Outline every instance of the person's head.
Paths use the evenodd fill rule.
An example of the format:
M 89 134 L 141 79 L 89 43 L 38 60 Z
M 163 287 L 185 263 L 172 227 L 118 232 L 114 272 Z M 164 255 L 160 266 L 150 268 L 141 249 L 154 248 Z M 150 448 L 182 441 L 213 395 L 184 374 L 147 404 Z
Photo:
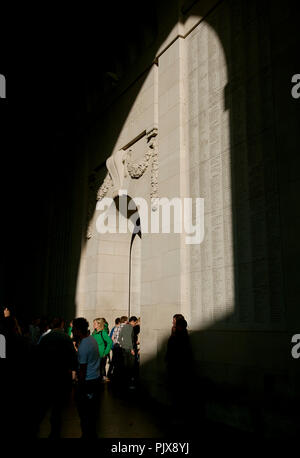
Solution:
M 94 329 L 98 332 L 102 331 L 103 329 L 104 331 L 105 326 L 105 322 L 103 318 L 97 318 L 95 319 L 94 319 L 93 323 Z
M 175 334 L 178 335 L 183 335 L 187 334 L 187 321 L 183 318 L 177 318 L 175 328 Z
M 181 314 L 175 314 L 173 317 L 173 323 L 172 321 L 173 326 L 176 326 L 176 323 L 178 319 L 184 319 L 184 316 Z
M 138 322 L 138 318 L 135 316 L 131 316 L 129 319 L 129 324 L 134 327 Z
M 126 323 L 128 319 L 128 317 L 126 316 L 121 316 L 120 321 L 121 324 Z
M 82 317 L 78 317 L 80 318 L 75 318 L 73 321 L 73 327 L 72 329 L 74 338 L 79 339 L 79 340 L 88 336 L 89 334 L 89 329 L 88 331 L 89 325 L 88 321 L 84 318 Z
M 119 317 L 115 319 L 115 324 L 116 326 L 120 325 L 121 320 L 120 319 Z
M 73 321 L 72 319 L 69 323 L 69 327 L 71 327 L 72 329 L 73 325 Z
M 52 320 L 51 329 L 63 329 L 65 324 L 64 319 L 60 317 L 56 317 Z
M 7 318 L 11 316 L 11 312 L 9 308 L 8 307 L 4 307 L 3 314 L 4 312 L 4 317 Z

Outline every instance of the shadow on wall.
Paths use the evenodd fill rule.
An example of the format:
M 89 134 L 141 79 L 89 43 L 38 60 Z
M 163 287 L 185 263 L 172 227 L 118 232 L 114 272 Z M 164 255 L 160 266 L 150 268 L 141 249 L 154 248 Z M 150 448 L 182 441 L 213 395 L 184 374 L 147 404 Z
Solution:
M 1 140 L 8 139 L 3 149 L 1 193 L 5 198 L 3 212 L 10 223 L 9 238 L 23 242 L 13 244 L 4 243 L 1 261 L 1 280 L 0 297 L 1 302 L 15 305 L 19 316 L 38 315 L 64 315 L 68 320 L 76 314 L 75 295 L 82 245 L 85 241 L 88 212 L 89 188 L 88 181 L 96 167 L 103 164 L 112 151 L 115 142 L 146 76 L 147 70 L 128 92 L 128 105 L 119 111 L 116 100 L 134 78 L 151 65 L 155 55 L 157 34 L 153 6 L 137 23 L 131 10 L 122 2 L 115 13 L 115 5 L 102 5 L 101 12 L 84 11 L 80 8 L 77 15 L 76 7 L 65 17 L 63 12 L 51 12 L 38 23 L 28 19 L 22 41 L 12 53 L 19 67 L 30 68 L 29 72 L 23 72 L 21 79 L 19 71 L 7 57 L 7 72 L 10 97 L 5 101 L 8 108 L 5 119 L 1 126 Z M 114 119 L 107 119 L 105 108 L 112 105 L 116 107 Z M 26 191 L 26 203 L 19 205 L 21 189 Z M 36 39 L 38 35 L 40 44 L 39 60 L 36 56 Z M 23 105 L 24 87 L 31 103 Z M 15 29 L 11 28 L 5 37 L 8 42 Z M 2 240 L 7 240 L 8 232 L 3 226 Z M 138 12 L 137 2 L 132 1 L 130 8 Z M 103 180 L 105 173 L 100 171 L 99 180 Z M 83 34 L 83 24 L 90 24 Z M 140 58 L 143 52 L 147 54 L 144 59 Z M 23 17 L 31 14 L 29 9 Z M 16 278 L 16 268 L 20 274 Z M 99 131 L 102 139 L 99 144 Z M 11 183 L 12 176 L 16 186 Z

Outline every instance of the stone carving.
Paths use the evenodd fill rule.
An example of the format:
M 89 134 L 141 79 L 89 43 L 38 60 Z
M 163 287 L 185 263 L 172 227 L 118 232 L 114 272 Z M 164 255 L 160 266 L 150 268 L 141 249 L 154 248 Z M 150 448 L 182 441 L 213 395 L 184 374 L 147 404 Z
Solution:
M 156 138 L 158 132 L 156 128 L 154 128 L 148 133 L 147 134 L 147 138 L 149 143 L 148 147 L 152 150 L 152 160 L 151 181 L 151 198 L 155 199 L 158 198 L 158 151 Z M 152 209 L 155 210 L 157 209 L 156 204 L 153 204 Z
M 131 178 L 136 179 L 137 179 L 143 176 L 143 175 L 147 169 L 152 155 L 150 150 L 147 151 L 144 160 L 139 162 L 139 163 L 134 164 L 130 162 L 132 154 L 132 150 L 130 149 L 128 150 L 127 163 L 127 169 L 129 174 Z
M 108 173 L 101 187 L 99 188 L 101 181 L 99 174 L 94 172 L 89 177 L 88 196 L 88 200 L 87 223 L 87 231 L 86 236 L 89 240 L 92 236 L 92 219 L 95 208 L 95 197 L 97 194 L 97 190 L 99 189 L 98 194 L 103 186 L 103 196 L 107 191 L 107 190 L 111 185 L 110 183 L 111 179 Z M 105 192 L 104 190 L 105 187 Z
M 152 161 L 151 175 L 151 192 L 152 206 L 153 211 L 157 210 L 156 199 L 158 196 L 158 153 L 156 139 L 159 130 L 155 127 L 146 131 L 147 145 L 147 150 L 144 159 L 137 163 L 131 163 L 132 149 L 127 150 L 121 149 L 107 159 L 106 164 L 108 172 L 102 184 L 98 189 L 94 189 L 97 184 L 97 180 L 94 173 L 91 176 L 89 190 L 90 194 L 96 195 L 96 200 L 98 201 L 104 198 L 108 191 L 111 189 L 113 198 L 117 196 L 119 191 L 123 186 L 124 178 L 127 178 L 127 172 L 132 179 L 138 179 L 142 177 L 148 168 L 151 161 Z M 90 221 L 92 217 L 92 213 L 94 209 L 94 198 L 90 196 L 89 200 L 88 221 Z M 88 227 L 87 234 L 88 239 L 92 237 L 91 222 Z
M 123 186 L 124 177 L 126 177 L 125 169 L 125 165 L 126 153 L 124 150 L 119 150 L 114 154 L 107 159 L 106 164 L 111 180 L 112 186 L 112 194 L 113 198 L 117 196 L 119 191 Z M 107 181 L 109 182 L 109 178 Z M 99 200 L 101 199 L 96 199 Z
M 154 128 L 146 132 L 147 142 L 147 146 L 148 148 L 143 161 L 136 164 L 130 162 L 132 151 L 133 150 L 129 149 L 126 162 L 127 168 L 129 174 L 132 179 L 137 179 L 143 176 L 149 165 L 152 158 L 151 181 L 151 193 L 150 197 L 154 199 L 158 197 L 158 154 L 156 140 L 157 132 L 158 134 L 157 128 Z M 155 204 L 153 204 L 151 209 L 155 210 L 157 208 Z
M 106 194 L 108 190 L 108 189 L 112 187 L 112 179 L 109 173 L 108 172 L 103 182 L 97 193 L 97 200 L 101 200 Z

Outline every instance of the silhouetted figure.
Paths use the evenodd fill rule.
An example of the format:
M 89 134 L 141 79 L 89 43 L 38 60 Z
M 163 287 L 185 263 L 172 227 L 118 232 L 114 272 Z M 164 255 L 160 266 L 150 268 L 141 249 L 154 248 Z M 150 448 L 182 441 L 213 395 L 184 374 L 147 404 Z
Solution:
M 38 405 L 38 424 L 42 421 L 48 409 L 51 408 L 51 414 L 50 418 L 51 428 L 50 438 L 59 438 L 61 433 L 62 410 L 69 400 L 72 386 L 72 371 L 77 370 L 77 355 L 71 340 L 69 336 L 64 332 L 64 322 L 62 318 L 57 318 L 52 321 L 51 331 L 42 337 L 38 346 L 36 355 L 38 388 L 39 398 L 37 399 Z
M 88 330 L 89 324 L 85 318 L 77 318 L 73 320 L 73 333 L 74 337 L 78 343 L 78 360 L 79 364 L 78 375 L 78 382 L 76 394 L 76 399 L 78 411 L 80 417 L 82 433 L 82 438 L 88 439 L 91 438 L 97 438 L 97 421 L 99 409 L 100 381 L 100 356 L 97 341 L 90 335 Z
M 5 337 L 6 356 L 1 369 L 1 422 L 4 422 L 1 426 L 1 433 L 5 438 L 12 437 L 26 437 L 29 433 L 29 425 L 26 413 L 27 413 L 29 405 L 29 400 L 27 390 L 29 386 L 28 380 L 29 372 L 30 342 L 26 336 L 23 336 L 21 328 L 16 317 L 9 313 L 3 313 L 3 317 L 1 321 L 0 330 L 1 334 Z
M 173 320 L 171 335 L 168 340 L 166 356 L 167 376 L 168 391 L 170 392 L 172 405 L 171 420 L 175 426 L 179 426 L 181 432 L 184 432 L 182 426 L 186 426 L 189 422 L 188 413 L 190 410 L 190 403 L 193 402 L 193 385 L 194 381 L 193 370 L 194 366 L 191 347 L 187 329 L 187 322 L 183 317 L 177 315 Z
M 176 329 L 176 323 L 178 319 L 185 319 L 183 315 L 181 314 L 175 314 L 173 317 L 171 332 L 171 334 L 174 334 Z
M 21 330 L 15 314 L 14 311 L 13 307 L 9 306 L 3 306 L 1 307 L 0 322 L 0 332 L 3 334 L 10 332 L 11 335 L 15 334 L 15 333 L 16 332 L 11 333 L 12 325 L 12 323 L 16 323 L 13 326 L 17 332 L 16 333 L 16 334 L 21 335 Z M 10 320 L 6 319 L 10 318 Z
M 139 363 L 140 359 L 139 342 L 140 324 L 140 320 L 139 318 L 136 324 L 133 328 L 133 338 L 134 344 L 133 342 L 134 356 L 134 365 L 133 372 L 134 384 L 136 385 L 138 381 L 139 375 Z

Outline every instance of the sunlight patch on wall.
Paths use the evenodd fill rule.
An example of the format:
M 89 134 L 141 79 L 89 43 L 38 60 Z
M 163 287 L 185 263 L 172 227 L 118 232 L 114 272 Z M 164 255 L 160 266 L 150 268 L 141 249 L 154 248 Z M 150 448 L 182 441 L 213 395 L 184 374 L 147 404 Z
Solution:
M 225 53 L 221 42 L 215 30 L 208 24 L 203 21 L 186 39 L 186 94 L 187 102 L 186 145 L 188 152 L 189 169 L 188 173 L 189 191 L 192 197 L 200 196 L 204 198 L 204 206 L 205 236 L 202 244 L 189 247 L 188 265 L 189 281 L 190 320 L 192 329 L 202 329 L 221 321 L 230 320 L 234 311 L 233 235 L 232 226 L 230 139 L 229 111 L 225 109 L 225 89 L 228 79 Z

